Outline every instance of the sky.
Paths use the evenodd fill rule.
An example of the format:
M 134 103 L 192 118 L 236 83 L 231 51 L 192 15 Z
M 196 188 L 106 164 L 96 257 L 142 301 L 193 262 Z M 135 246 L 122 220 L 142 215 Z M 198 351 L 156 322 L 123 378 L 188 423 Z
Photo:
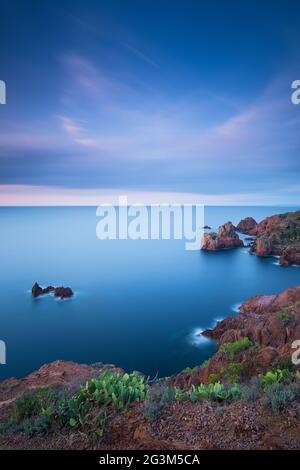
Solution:
M 0 105 L 0 205 L 95 204 L 127 194 L 133 202 L 194 202 L 208 204 L 251 204 L 300 205 L 299 161 L 300 139 L 300 107 L 291 103 L 291 83 L 300 78 L 300 4 L 298 0 L 288 1 L 182 0 L 88 0 L 32 1 L 0 0 L 1 23 L 0 34 L 0 79 L 6 82 L 6 105 Z

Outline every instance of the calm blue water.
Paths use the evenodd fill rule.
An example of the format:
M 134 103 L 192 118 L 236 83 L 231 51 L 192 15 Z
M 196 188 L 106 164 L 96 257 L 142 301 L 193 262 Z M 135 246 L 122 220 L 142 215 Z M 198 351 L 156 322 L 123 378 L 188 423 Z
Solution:
M 283 289 L 300 283 L 300 268 L 280 268 L 274 258 L 260 259 L 248 253 L 246 249 L 215 253 L 184 250 L 183 241 L 169 240 L 147 241 L 101 241 L 96 238 L 96 212 L 94 208 L 0 208 L 0 253 L 1 271 L 0 338 L 7 344 L 7 366 L 0 365 L 0 377 L 23 376 L 49 361 L 63 359 L 89 363 L 97 362 L 114 363 L 128 370 L 140 370 L 151 375 L 167 375 L 199 364 L 214 352 L 214 344 L 206 340 L 197 343 L 194 332 L 212 326 L 216 320 L 233 314 L 234 306 L 251 296 L 260 293 L 275 293 Z M 205 211 L 205 223 L 215 227 L 228 220 L 237 223 L 242 217 L 250 215 L 259 220 L 268 215 L 298 208 L 244 207 L 208 207 Z M 50 296 L 32 300 L 30 289 L 35 280 L 44 285 L 70 285 L 76 294 L 72 300 L 59 301 Z

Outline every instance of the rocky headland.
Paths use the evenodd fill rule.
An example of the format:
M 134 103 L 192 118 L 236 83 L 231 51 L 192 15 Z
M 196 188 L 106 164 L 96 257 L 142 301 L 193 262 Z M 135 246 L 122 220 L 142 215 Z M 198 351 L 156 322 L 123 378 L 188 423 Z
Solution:
M 247 235 L 249 243 L 246 247 L 253 253 L 260 257 L 273 256 L 278 256 L 281 266 L 300 265 L 300 211 L 295 211 L 271 216 L 264 219 L 258 223 L 251 217 L 247 217 L 239 222 L 235 228 L 231 222 L 228 222 L 219 227 L 218 233 L 213 232 L 205 233 L 202 239 L 201 246 L 201 250 L 216 251 L 238 247 L 245 246 L 242 240 L 238 236 L 237 232 Z
M 239 230 L 250 235 L 256 235 L 256 239 L 251 248 L 252 252 L 261 257 L 273 255 L 279 257 L 279 261 L 282 266 L 296 265 L 300 265 L 300 211 L 289 212 L 269 217 L 266 218 L 254 226 L 254 222 L 247 227 L 244 220 L 240 222 L 237 227 L 242 227 L 243 230 Z

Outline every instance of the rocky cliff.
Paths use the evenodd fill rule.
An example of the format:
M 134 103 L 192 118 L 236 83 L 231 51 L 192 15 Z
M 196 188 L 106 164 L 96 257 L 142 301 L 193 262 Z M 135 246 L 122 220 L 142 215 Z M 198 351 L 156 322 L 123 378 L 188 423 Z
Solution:
M 251 250 L 251 251 L 256 253 L 257 256 L 267 256 L 274 255 L 280 257 L 280 264 L 283 266 L 288 266 L 294 264 L 300 264 L 300 211 L 296 211 L 268 217 L 262 221 L 253 229 L 257 238 Z

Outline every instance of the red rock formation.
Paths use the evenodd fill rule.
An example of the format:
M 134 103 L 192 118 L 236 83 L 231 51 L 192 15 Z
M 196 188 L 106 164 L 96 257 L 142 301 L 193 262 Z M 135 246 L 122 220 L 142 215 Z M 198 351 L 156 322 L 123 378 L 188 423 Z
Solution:
M 60 297 L 61 299 L 66 298 L 73 296 L 73 292 L 71 288 L 69 287 L 59 287 L 47 286 L 46 288 L 42 288 L 37 282 L 33 285 L 32 290 L 32 296 L 35 298 L 41 295 L 47 294 L 53 292 L 55 297 Z
M 271 216 L 265 219 L 256 226 L 256 232 L 257 238 L 250 250 L 257 254 L 257 256 L 263 256 L 276 255 L 280 257 L 280 264 L 283 266 L 288 266 L 292 264 L 300 264 L 300 211 Z
M 91 378 L 97 373 L 109 369 L 116 370 L 123 373 L 123 370 L 115 367 L 113 364 L 109 364 L 101 366 L 80 364 L 70 361 L 56 360 L 58 361 L 43 365 L 41 368 L 22 379 L 12 378 L 0 382 L 0 410 L 2 402 L 5 404 L 8 399 L 12 402 L 23 393 L 35 388 L 44 387 L 52 387 L 59 388 L 72 387 L 78 389 L 80 384 Z
M 236 227 L 238 231 L 244 234 L 251 235 L 256 235 L 257 229 L 257 222 L 251 217 L 247 217 L 244 219 L 242 219 Z
M 243 246 L 243 242 L 236 233 L 233 224 L 230 222 L 228 222 L 219 227 L 218 233 L 212 232 L 204 234 L 201 245 L 201 250 L 215 251 Z

